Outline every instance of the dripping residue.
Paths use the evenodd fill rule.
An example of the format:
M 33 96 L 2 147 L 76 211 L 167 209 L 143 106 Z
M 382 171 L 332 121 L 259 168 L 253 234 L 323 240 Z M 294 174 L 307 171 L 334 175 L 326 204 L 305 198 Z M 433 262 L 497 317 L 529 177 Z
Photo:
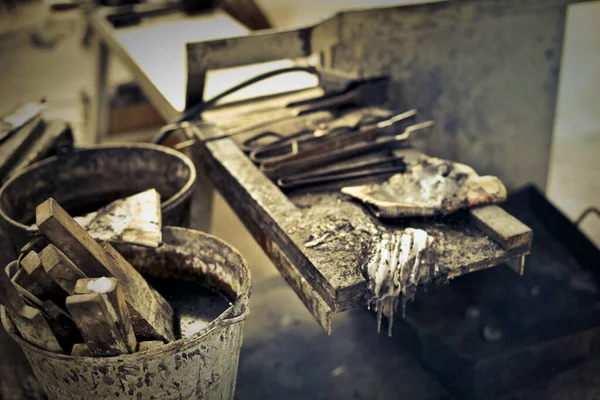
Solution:
M 377 329 L 379 334 L 383 314 L 388 318 L 388 335 L 392 334 L 394 314 L 401 303 L 403 317 L 405 313 L 406 302 L 413 299 L 419 283 L 430 280 L 439 274 L 437 258 L 433 256 L 434 239 L 423 230 L 419 229 L 408 228 L 398 232 L 391 233 L 386 232 L 382 233 L 367 264 L 368 286 L 373 297 L 369 301 L 369 306 L 373 305 L 377 314 Z

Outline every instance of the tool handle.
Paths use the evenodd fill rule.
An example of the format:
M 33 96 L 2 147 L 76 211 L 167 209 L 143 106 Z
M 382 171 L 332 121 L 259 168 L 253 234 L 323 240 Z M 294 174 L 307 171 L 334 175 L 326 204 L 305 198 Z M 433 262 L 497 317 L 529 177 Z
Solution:
M 17 314 L 25 305 L 17 290 L 13 284 L 7 274 L 0 270 L 0 303 L 12 312 Z M 17 264 L 17 261 L 14 261 L 9 265 L 14 266 Z
M 388 148 L 393 144 L 401 143 L 392 138 L 388 138 L 374 142 L 361 143 L 350 147 L 343 148 L 338 148 L 328 152 L 322 153 L 309 157 L 279 165 L 274 168 L 262 168 L 263 172 L 269 177 L 274 178 L 279 178 L 300 173 L 309 169 L 330 164 L 335 162 L 340 161 L 356 156 L 370 153 Z
M 268 148 L 276 145 L 281 143 L 281 140 L 285 138 L 284 136 L 276 132 L 269 131 L 265 131 L 257 134 L 244 141 L 241 146 L 242 150 L 247 153 Z M 268 138 L 274 139 L 270 143 L 261 145 L 260 142 Z
M 338 94 L 326 97 L 320 100 L 314 101 L 307 105 L 298 107 L 293 111 L 295 115 L 299 116 L 325 109 L 330 109 L 338 107 L 346 104 L 351 102 L 355 98 L 356 94 L 356 89 L 345 93 Z
M 358 178 L 393 173 L 403 172 L 407 169 L 404 161 L 404 157 L 388 157 L 378 160 L 357 163 L 349 166 L 333 168 L 324 172 L 315 172 L 285 177 L 277 180 L 277 185 L 284 190 L 294 190 L 300 188 Z
M 337 150 L 342 149 L 352 144 L 371 139 L 379 132 L 379 129 L 375 127 L 371 127 L 353 133 L 341 138 L 337 137 L 330 140 L 326 140 L 321 146 L 314 146 L 306 150 L 300 151 L 296 154 L 266 161 L 261 164 L 261 169 L 265 174 L 269 175 L 271 171 L 277 171 L 278 168 L 283 168 L 287 165 L 295 165 L 296 163 L 306 159 L 312 159 L 313 157 L 322 156 L 324 157 L 328 154 Z

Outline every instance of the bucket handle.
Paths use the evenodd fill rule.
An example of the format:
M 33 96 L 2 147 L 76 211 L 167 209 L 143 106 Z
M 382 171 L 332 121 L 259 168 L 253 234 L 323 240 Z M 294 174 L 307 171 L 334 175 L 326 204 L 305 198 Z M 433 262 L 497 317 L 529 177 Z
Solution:
M 241 294 L 236 300 L 232 310 L 231 315 L 235 315 L 233 317 L 227 318 L 220 321 L 220 326 L 227 326 L 231 325 L 236 324 L 246 319 L 249 314 L 249 299 L 247 294 Z

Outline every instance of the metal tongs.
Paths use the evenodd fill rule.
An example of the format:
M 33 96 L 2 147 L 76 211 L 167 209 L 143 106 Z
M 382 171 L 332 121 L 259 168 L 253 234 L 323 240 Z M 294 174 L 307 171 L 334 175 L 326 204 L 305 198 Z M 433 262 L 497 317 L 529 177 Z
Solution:
M 434 121 L 428 121 L 407 127 L 403 133 L 390 137 L 385 137 L 376 141 L 356 144 L 325 154 L 316 155 L 290 164 L 280 165 L 277 169 L 278 176 L 276 176 L 278 186 L 285 190 L 292 190 L 315 185 L 339 182 L 345 180 L 404 172 L 407 166 L 402 156 L 389 156 L 373 160 L 357 162 L 350 164 L 327 166 L 332 163 L 367 154 L 387 149 L 394 149 L 408 147 L 410 139 L 413 133 L 432 126 Z M 300 172 L 314 168 L 319 166 L 318 170 L 307 172 Z
M 376 124 L 345 135 L 333 138 L 316 146 L 291 156 L 271 160 L 261 164 L 261 169 L 267 176 L 277 179 L 288 178 L 314 168 L 325 166 L 339 161 L 389 148 L 405 147 L 409 142 L 411 136 L 414 132 L 433 126 L 433 120 L 410 126 L 401 134 L 393 136 L 385 136 L 385 130 L 392 127 L 397 123 L 415 115 L 416 111 L 412 110 Z
M 375 139 L 375 138 L 383 133 L 385 129 L 390 128 L 401 121 L 403 121 L 416 115 L 416 110 L 411 110 L 404 113 L 396 115 L 388 119 L 361 129 L 347 132 L 342 135 L 328 136 L 323 137 L 321 141 L 317 145 L 313 145 L 305 149 L 301 149 L 289 155 L 264 160 L 261 164 L 261 170 L 268 176 L 272 178 L 278 178 L 284 176 L 303 172 L 307 169 L 316 167 L 328 164 L 334 161 L 336 152 L 345 150 L 351 145 Z

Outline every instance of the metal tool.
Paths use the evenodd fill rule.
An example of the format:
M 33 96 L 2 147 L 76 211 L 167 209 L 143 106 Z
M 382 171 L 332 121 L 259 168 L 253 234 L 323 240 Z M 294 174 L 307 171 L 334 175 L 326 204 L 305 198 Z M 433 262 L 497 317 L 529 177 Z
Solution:
M 321 144 L 291 156 L 272 159 L 261 164 L 261 170 L 268 176 L 272 178 L 278 178 L 303 172 L 309 169 L 330 164 L 342 160 L 394 146 L 398 146 L 407 142 L 413 132 L 432 125 L 432 121 L 408 127 L 403 134 L 381 139 L 373 142 L 367 142 L 385 133 L 384 131 L 397 123 L 415 115 L 416 111 L 412 110 L 405 113 L 397 115 L 385 121 L 347 135 L 341 135 Z
M 267 132 L 259 134 L 248 140 L 254 143 L 257 139 L 275 135 L 278 135 L 279 139 L 269 144 L 254 149 L 250 154 L 250 158 L 255 162 L 260 163 L 275 158 L 294 155 L 306 148 L 319 142 L 319 138 L 351 130 L 357 130 L 367 116 L 363 113 L 352 113 L 329 122 L 320 123 L 316 128 L 311 130 L 306 129 L 289 136 L 285 136 Z
M 263 128 L 267 128 L 275 123 L 288 120 L 311 113 L 322 110 L 330 110 L 349 105 L 359 105 L 368 104 L 369 100 L 382 90 L 380 83 L 387 81 L 387 78 L 377 78 L 362 83 L 343 92 L 324 96 L 304 102 L 293 103 L 296 107 L 287 107 L 282 110 L 276 110 L 277 114 L 273 117 L 230 130 L 223 134 L 205 139 L 205 143 L 232 137 L 249 131 L 253 129 Z
M 277 180 L 278 186 L 285 190 L 294 190 L 306 187 L 344 181 L 346 180 L 381 175 L 403 172 L 406 170 L 406 164 L 403 157 L 391 156 L 383 159 L 372 161 L 360 162 L 352 164 L 328 169 L 325 171 L 315 171 L 308 173 L 289 176 Z

